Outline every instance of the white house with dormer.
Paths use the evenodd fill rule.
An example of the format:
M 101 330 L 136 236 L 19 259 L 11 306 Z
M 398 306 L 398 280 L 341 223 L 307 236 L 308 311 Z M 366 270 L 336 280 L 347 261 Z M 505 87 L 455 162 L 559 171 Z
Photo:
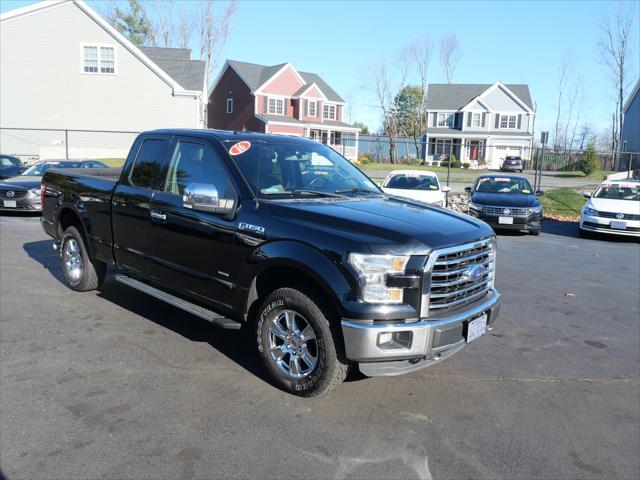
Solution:
M 464 163 L 470 163 L 472 168 L 485 167 L 489 169 L 499 169 L 506 156 L 520 156 L 524 159 L 529 159 L 531 154 L 535 113 L 528 86 L 497 83 L 491 84 L 432 84 L 428 86 L 426 107 L 428 116 L 427 127 L 424 137 L 424 158 L 429 165 L 449 158 L 452 154 Z

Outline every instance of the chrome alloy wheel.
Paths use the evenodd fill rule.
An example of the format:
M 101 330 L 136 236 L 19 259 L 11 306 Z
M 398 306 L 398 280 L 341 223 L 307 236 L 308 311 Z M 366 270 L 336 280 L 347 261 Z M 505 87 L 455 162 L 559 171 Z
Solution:
M 310 323 L 300 314 L 291 310 L 283 310 L 269 324 L 269 349 L 271 357 L 278 369 L 291 378 L 302 378 L 308 376 L 314 369 L 318 360 L 318 342 L 314 331 Z
M 83 270 L 83 262 L 81 250 L 79 243 L 73 238 L 69 238 L 65 243 L 62 254 L 63 258 L 63 263 L 67 276 L 74 284 L 79 282 L 82 276 Z

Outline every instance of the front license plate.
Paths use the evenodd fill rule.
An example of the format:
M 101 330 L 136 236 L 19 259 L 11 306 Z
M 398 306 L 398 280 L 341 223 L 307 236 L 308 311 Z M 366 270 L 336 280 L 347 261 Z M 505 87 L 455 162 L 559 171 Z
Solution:
M 501 224 L 513 224 L 513 217 L 509 217 L 501 216 L 498 219 L 498 223 Z
M 474 340 L 482 336 L 486 332 L 487 316 L 483 315 L 482 317 L 477 318 L 473 320 L 468 323 L 467 336 L 467 344 Z
M 7 208 L 16 208 L 16 201 L 3 200 L 3 206 Z
M 611 221 L 610 226 L 613 229 L 620 229 L 625 230 L 626 228 L 626 222 L 622 221 Z

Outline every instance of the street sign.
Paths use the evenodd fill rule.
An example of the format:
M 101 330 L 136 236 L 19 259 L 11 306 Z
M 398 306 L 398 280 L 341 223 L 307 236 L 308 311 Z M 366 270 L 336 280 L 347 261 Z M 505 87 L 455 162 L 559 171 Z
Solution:
M 548 143 L 548 138 L 549 134 L 548 131 L 545 131 L 541 132 L 541 144 L 544 145 Z

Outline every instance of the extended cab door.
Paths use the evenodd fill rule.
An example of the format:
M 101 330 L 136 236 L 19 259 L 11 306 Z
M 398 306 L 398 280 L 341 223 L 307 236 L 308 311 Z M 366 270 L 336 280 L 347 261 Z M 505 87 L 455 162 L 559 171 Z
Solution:
M 237 195 L 231 178 L 218 151 L 206 140 L 187 137 L 175 137 L 170 149 L 170 161 L 162 182 L 151 202 L 151 238 L 150 253 L 153 259 L 151 274 L 154 279 L 168 288 L 197 298 L 223 310 L 230 308 L 235 287 L 235 279 L 239 261 L 233 247 L 236 224 L 232 216 L 193 210 L 183 197 L 186 188 L 194 184 L 214 186 L 220 199 L 232 199 L 237 206 Z
M 147 277 L 149 269 L 149 250 L 151 243 L 151 235 L 150 208 L 152 197 L 158 186 L 162 172 L 168 162 L 168 153 L 171 137 L 167 135 L 146 135 L 138 138 L 133 147 L 112 198 L 112 224 L 115 259 L 119 267 L 139 277 Z

